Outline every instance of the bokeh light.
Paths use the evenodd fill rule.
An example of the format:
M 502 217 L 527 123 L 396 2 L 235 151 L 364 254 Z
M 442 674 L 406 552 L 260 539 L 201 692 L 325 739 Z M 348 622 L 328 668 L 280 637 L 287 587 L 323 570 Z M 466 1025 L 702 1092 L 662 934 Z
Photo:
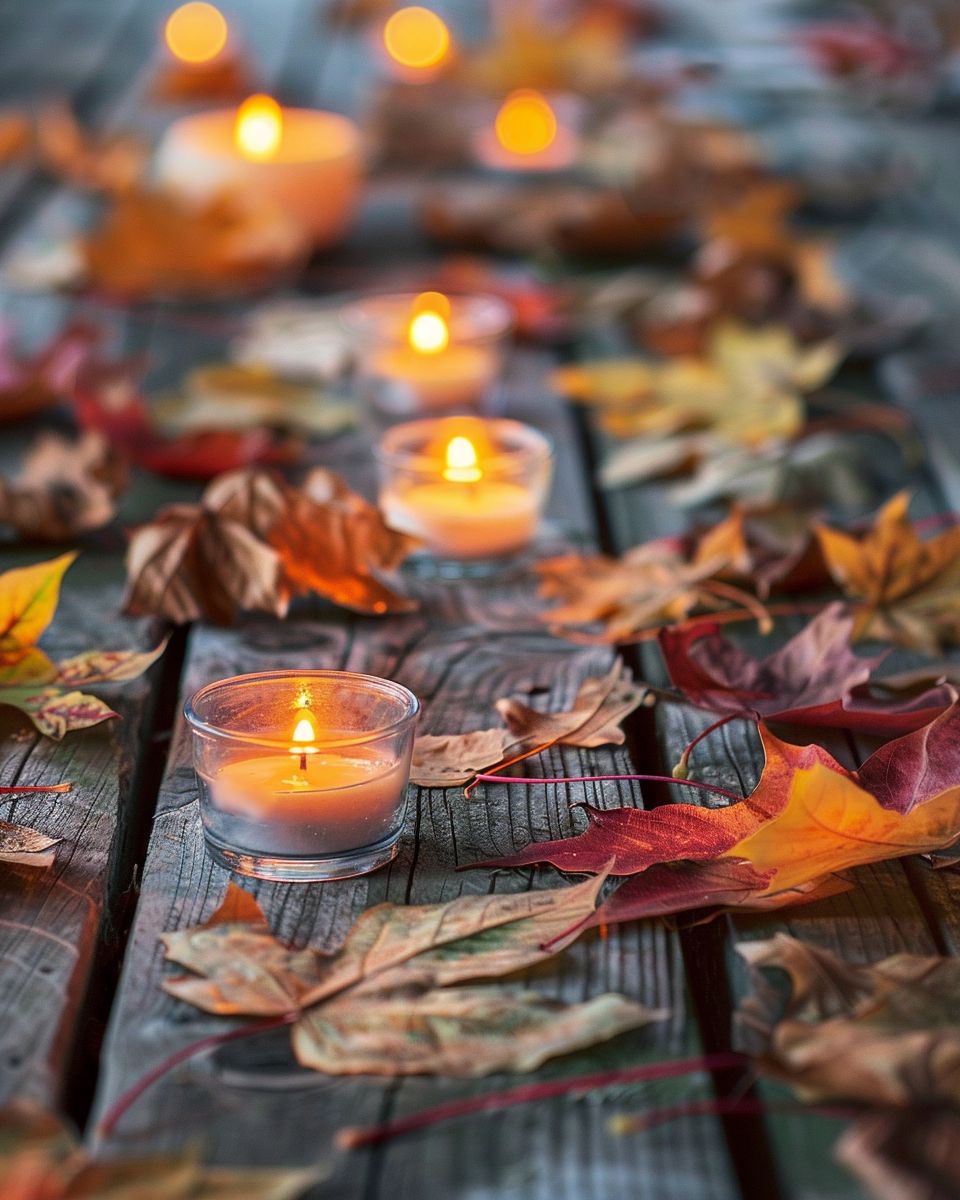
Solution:
M 227 21 L 216 7 L 201 0 L 193 0 L 176 9 L 168 19 L 165 28 L 165 40 L 172 54 L 184 62 L 194 64 L 206 63 L 217 57 L 226 45 L 228 34 Z

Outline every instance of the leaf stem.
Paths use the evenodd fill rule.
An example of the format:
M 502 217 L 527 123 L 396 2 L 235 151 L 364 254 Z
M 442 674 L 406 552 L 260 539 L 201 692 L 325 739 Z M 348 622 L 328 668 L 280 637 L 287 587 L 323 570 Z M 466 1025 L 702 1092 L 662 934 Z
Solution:
M 478 774 L 474 782 L 500 782 L 529 785 L 570 783 L 575 782 L 637 781 L 648 781 L 696 788 L 722 796 L 732 801 L 741 801 L 743 796 L 718 786 L 702 782 L 655 774 L 637 773 L 620 774 L 568 777 L 522 777 L 504 776 L 497 774 Z
M 696 735 L 686 746 L 673 770 L 674 778 L 685 780 L 688 767 L 690 754 L 699 743 L 734 719 L 739 718 L 748 718 L 752 715 L 747 709 L 739 712 L 726 714 L 713 722 Z
M 108 1110 L 96 1127 L 95 1134 L 99 1139 L 111 1136 L 119 1122 L 136 1101 L 155 1083 L 181 1063 L 207 1050 L 275 1028 L 293 1024 L 300 1016 L 298 1011 L 232 1029 L 222 1034 L 210 1035 L 179 1049 L 150 1070 L 120 1096 Z
M 55 785 L 16 785 L 0 786 L 0 794 L 29 793 L 65 793 L 71 791 L 72 787 L 72 783 L 66 782 Z
M 427 1128 L 457 1117 L 532 1103 L 559 1096 L 580 1094 L 607 1087 L 682 1077 L 698 1071 L 714 1071 L 745 1066 L 750 1060 L 735 1052 L 720 1052 L 714 1054 L 629 1068 L 617 1069 L 553 1081 L 531 1083 L 502 1091 L 441 1104 L 404 1117 L 364 1127 L 343 1127 L 336 1133 L 335 1142 L 340 1148 L 350 1150 L 384 1142 L 401 1135 Z

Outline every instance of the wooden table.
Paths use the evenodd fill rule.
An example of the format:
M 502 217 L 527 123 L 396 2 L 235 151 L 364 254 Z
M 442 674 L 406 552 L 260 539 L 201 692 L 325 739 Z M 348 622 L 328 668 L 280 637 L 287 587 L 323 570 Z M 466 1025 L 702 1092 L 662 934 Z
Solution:
M 53 743 L 31 735 L 7 712 L 0 727 L 0 783 L 74 782 L 73 794 L 5 801 L 0 814 L 65 839 L 48 872 L 6 871 L 0 881 L 0 1093 L 59 1106 L 88 1127 L 144 1072 L 180 1047 L 227 1026 L 163 995 L 160 933 L 205 920 L 220 901 L 229 877 L 204 854 L 195 783 L 178 714 L 184 697 L 212 678 L 269 667 L 348 668 L 393 677 L 419 694 L 427 732 L 484 727 L 497 697 L 539 689 L 551 708 L 569 704 L 583 678 L 605 671 L 615 652 L 556 641 L 539 627 L 533 582 L 524 578 L 493 584 L 417 584 L 423 607 L 414 615 L 380 620 L 354 617 L 320 603 L 301 605 L 286 623 L 250 618 L 229 631 L 201 626 L 177 632 L 149 677 L 122 689 L 121 721 Z M 168 1151 L 200 1141 L 210 1161 L 244 1164 L 331 1164 L 331 1177 L 315 1193 L 326 1198 L 598 1198 L 626 1196 L 707 1200 L 847 1200 L 862 1194 L 828 1156 L 841 1125 L 821 1116 L 695 1117 L 627 1138 L 608 1132 L 609 1115 L 691 1096 L 732 1095 L 745 1085 L 737 1071 L 571 1098 L 451 1122 L 436 1131 L 349 1154 L 333 1150 L 333 1132 L 508 1085 L 510 1080 L 327 1078 L 295 1067 L 283 1031 L 239 1043 L 172 1072 L 138 1102 L 100 1153 L 126 1155 Z M 666 1021 L 540 1069 L 541 1078 L 729 1049 L 731 1012 L 746 983 L 732 943 L 784 930 L 862 961 L 900 950 L 957 953 L 959 876 L 903 860 L 860 869 L 855 891 L 793 912 L 733 918 L 677 932 L 655 923 L 619 926 L 605 938 L 584 938 L 542 973 L 541 990 L 570 1001 L 614 989 L 672 1014 Z M 456 790 L 412 789 L 400 855 L 388 868 L 365 878 L 315 886 L 251 885 L 279 937 L 333 950 L 361 910 L 380 901 L 419 903 L 557 884 L 552 870 L 458 872 L 455 868 L 579 828 L 571 802 L 607 807 L 697 801 L 698 794 L 621 784 L 489 788 L 471 804 Z M 48 0 L 40 12 L 24 1 L 0 9 L 3 100 L 69 94 L 81 118 L 100 127 L 157 127 L 160 118 L 143 100 L 149 58 L 166 4 L 155 0 Z M 530 349 L 517 352 L 510 377 L 508 412 L 545 428 L 557 445 L 557 480 L 550 515 L 557 542 L 615 550 L 683 527 L 688 519 L 657 485 L 601 495 L 589 483 L 603 439 L 548 393 L 543 381 L 554 354 Z M 313 0 L 236 0 L 228 10 L 260 57 L 265 85 L 287 99 L 355 107 L 370 79 L 369 57 L 359 36 L 340 35 L 318 79 L 315 62 L 323 40 Z M 114 351 L 146 351 L 159 384 L 223 353 L 223 342 L 170 303 L 112 310 L 86 300 L 3 294 L 3 309 L 31 339 L 40 340 L 74 312 L 94 316 L 107 328 Z M 148 646 L 159 636 L 153 623 L 119 618 L 123 539 L 115 530 L 96 537 L 69 574 L 48 650 L 68 654 L 96 644 Z M 376 181 L 351 244 L 312 271 L 310 286 L 327 292 L 371 283 L 384 259 L 416 261 L 429 252 L 415 231 L 404 181 Z M 531 774 L 568 775 L 660 771 L 709 717 L 668 703 L 630 719 L 627 749 L 552 749 L 525 766 Z M 938 452 L 910 474 L 884 450 L 880 477 L 886 487 L 912 486 L 919 516 L 956 506 L 956 424 L 945 427 L 941 412 L 956 397 L 924 398 L 912 386 L 924 364 L 907 358 L 885 370 Z M 28 170 L 0 174 L 0 267 L 29 239 L 83 218 L 89 204 Z M 734 723 L 698 754 L 698 777 L 746 791 L 759 774 L 756 738 Z M 894 272 L 903 228 L 960 262 L 946 233 L 899 210 L 881 216 L 866 234 L 888 248 L 869 258 L 873 270 Z M 359 490 L 372 493 L 369 437 L 358 432 L 310 449 L 310 460 L 335 466 Z M 123 522 L 134 523 L 191 489 L 143 476 L 124 502 Z M 958 303 L 945 267 L 926 290 L 944 307 Z M 645 650 L 627 655 L 637 673 L 655 684 L 662 668 Z M 42 550 L 10 547 L 3 565 L 37 561 Z M 5 437 L 4 460 L 13 461 L 29 430 Z M 923 135 L 952 145 L 948 130 L 926 124 Z M 864 375 L 848 381 L 870 393 L 877 385 Z

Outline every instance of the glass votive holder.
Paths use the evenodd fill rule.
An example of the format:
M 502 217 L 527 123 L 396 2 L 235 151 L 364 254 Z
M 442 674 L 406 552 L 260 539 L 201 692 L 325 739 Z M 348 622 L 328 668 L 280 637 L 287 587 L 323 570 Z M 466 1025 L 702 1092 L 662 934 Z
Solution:
M 340 316 L 353 345 L 358 390 L 372 412 L 389 422 L 421 415 L 482 411 L 495 393 L 503 370 L 506 344 L 514 325 L 514 312 L 509 304 L 495 296 L 429 292 L 372 295 L 345 305 Z
M 244 675 L 213 682 L 194 693 L 183 711 L 190 730 L 206 846 L 213 860 L 238 873 L 264 879 L 297 882 L 332 880 L 371 871 L 394 858 L 405 812 L 406 795 L 419 702 L 410 691 L 396 683 L 368 675 L 342 671 L 281 671 Z
M 552 471 L 552 449 L 545 435 L 515 420 L 462 416 L 410 422 L 387 429 L 375 450 L 379 471 L 379 505 L 388 524 L 421 540 L 425 552 L 413 561 L 422 573 L 454 577 L 494 574 L 517 561 L 533 543 L 549 493 Z

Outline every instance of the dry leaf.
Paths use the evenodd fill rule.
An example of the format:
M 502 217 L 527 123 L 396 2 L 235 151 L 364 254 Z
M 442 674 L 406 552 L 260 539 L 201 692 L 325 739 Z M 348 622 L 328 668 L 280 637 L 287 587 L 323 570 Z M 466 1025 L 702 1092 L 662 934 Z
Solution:
M 144 176 L 149 159 L 149 148 L 138 138 L 131 135 L 115 134 L 100 136 L 90 134 L 82 128 L 67 105 L 57 104 L 46 107 L 37 117 L 35 131 L 37 155 L 41 166 L 67 183 L 84 189 L 120 193 L 133 189 Z
M 420 735 L 415 741 L 411 781 L 424 787 L 448 787 L 466 783 L 476 775 L 507 757 L 527 756 L 556 743 L 586 748 L 612 743 L 621 745 L 625 739 L 620 724 L 643 700 L 644 689 L 634 685 L 629 673 L 618 660 L 605 676 L 586 680 L 580 687 L 571 709 L 563 712 L 544 713 L 510 698 L 498 700 L 495 705 L 507 728 L 482 730 L 464 734 Z
M 850 867 L 950 846 L 960 837 L 960 784 L 956 783 L 960 704 L 956 703 L 928 725 L 884 745 L 855 772 L 848 771 L 820 746 L 795 747 L 776 738 L 765 724 L 758 725 L 766 760 L 758 785 L 746 799 L 715 810 L 684 804 L 665 805 L 650 811 L 629 808 L 601 811 L 587 805 L 588 829 L 575 837 L 530 845 L 517 854 L 479 866 L 515 866 L 544 861 L 568 871 L 610 870 L 615 874 L 633 875 L 590 918 L 589 924 L 614 923 L 716 905 L 757 909 L 783 907 L 848 887 L 832 877 Z
M 0 1173 L 4 1181 L 6 1200 L 295 1200 L 324 1177 L 323 1170 L 246 1169 L 202 1166 L 193 1150 L 178 1158 L 125 1159 L 114 1161 L 90 1158 L 78 1139 L 59 1117 L 24 1101 L 0 1110 Z
M 844 1133 L 834 1148 L 835 1157 L 879 1200 L 953 1200 L 960 1192 L 960 1117 L 952 1109 L 919 1107 L 908 1110 L 899 1110 L 861 1118 Z
M 780 933 L 768 941 L 738 943 L 737 950 L 749 964 L 755 989 L 736 1015 L 742 1032 L 763 1041 L 762 1065 L 796 1089 L 804 1098 L 857 1100 L 871 1105 L 958 1104 L 960 1095 L 960 961 L 943 957 L 897 954 L 864 967 L 849 963 L 822 949 Z M 771 966 L 788 973 L 791 991 L 786 1002 L 760 971 Z
M 18 475 L 10 480 L 0 479 L 0 524 L 11 525 L 23 538 L 50 541 L 69 540 L 102 527 L 114 519 L 116 509 L 115 501 L 125 485 L 125 470 L 121 460 L 100 434 L 85 433 L 78 442 L 69 442 L 54 433 L 40 435 L 28 450 Z
M 0 423 L 31 417 L 54 406 L 68 394 L 80 366 L 99 339 L 98 330 L 81 322 L 73 322 L 57 334 L 38 352 L 26 358 L 16 358 L 13 346 L 13 331 L 9 325 L 0 323 Z
M 279 274 L 299 266 L 305 253 L 302 229 L 257 192 L 227 193 L 198 205 L 169 192 L 133 190 L 115 198 L 98 228 L 79 239 L 84 284 L 123 298 L 230 296 L 275 283 Z
M 62 839 L 49 837 L 34 829 L 0 820 L 0 863 L 4 863 L 45 869 L 52 865 L 55 858 L 55 848 Z
M 75 690 L 64 691 L 75 684 L 117 682 L 132 679 L 143 673 L 163 652 L 165 641 L 152 651 L 91 651 L 56 664 L 36 644 L 52 619 L 58 603 L 61 578 L 76 556 L 72 553 L 28 567 L 12 569 L 0 575 L 0 675 L 0 705 L 12 706 L 28 716 L 40 733 L 59 740 L 70 730 L 88 727 L 118 715 L 102 700 Z
M 935 655 L 942 645 L 960 642 L 960 527 L 952 527 L 923 542 L 907 516 L 910 493 L 900 492 L 877 513 L 870 528 L 860 536 L 823 525 L 815 527 L 821 548 L 832 577 L 847 595 L 861 602 L 856 608 L 855 637 L 892 641 Z
M 351 492 L 341 480 L 327 471 L 314 471 L 302 489 L 293 488 L 272 472 L 251 469 L 226 473 L 209 484 L 199 504 L 176 504 L 160 510 L 155 519 L 133 532 L 127 555 L 128 584 L 124 610 L 135 615 L 161 615 L 179 623 L 204 618 L 228 624 L 239 610 L 264 611 L 284 617 L 292 595 L 313 591 L 357 611 L 379 614 L 411 610 L 416 605 L 391 589 L 379 576 L 393 571 L 413 547 L 414 541 L 385 527 L 377 509 Z
M 445 904 L 417 906 L 379 905 L 360 914 L 335 956 L 286 949 L 272 937 L 259 910 L 239 923 L 217 914 L 207 926 L 161 935 L 168 959 L 192 972 L 165 980 L 166 992 L 217 1015 L 299 1015 L 292 1032 L 293 1050 L 302 1065 L 331 1074 L 438 1074 L 474 1077 L 505 1070 L 530 1071 L 550 1057 L 591 1045 L 661 1016 L 621 996 L 608 994 L 571 1006 L 511 987 L 478 986 L 478 981 L 496 979 L 546 960 L 554 952 L 543 947 L 555 933 L 593 912 L 602 877 L 570 887 L 511 895 L 466 896 Z M 227 901 L 236 911 L 235 886 L 230 884 Z

